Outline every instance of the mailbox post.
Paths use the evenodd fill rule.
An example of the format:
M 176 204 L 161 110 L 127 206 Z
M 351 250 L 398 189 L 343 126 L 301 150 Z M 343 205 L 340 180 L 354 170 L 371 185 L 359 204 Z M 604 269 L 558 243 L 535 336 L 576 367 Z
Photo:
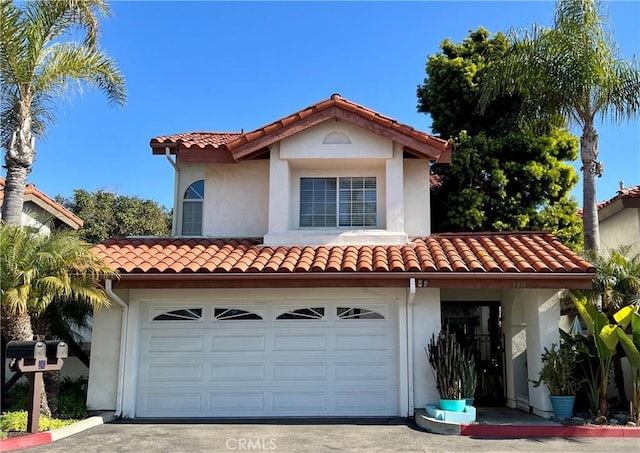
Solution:
M 11 341 L 7 344 L 6 357 L 11 359 L 10 366 L 11 370 L 26 373 L 29 381 L 29 388 L 27 430 L 30 433 L 37 433 L 39 429 L 39 419 L 41 399 L 43 384 L 43 372 L 59 370 L 63 367 L 63 359 L 68 356 L 68 345 L 63 341 L 44 340 L 43 336 L 36 336 L 34 341 Z

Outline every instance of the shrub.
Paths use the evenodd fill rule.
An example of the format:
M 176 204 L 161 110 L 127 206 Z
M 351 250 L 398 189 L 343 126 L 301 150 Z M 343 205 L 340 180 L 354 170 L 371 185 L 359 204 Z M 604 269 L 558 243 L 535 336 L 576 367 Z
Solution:
M 16 412 L 7 412 L 0 417 L 0 431 L 8 432 L 10 431 L 25 432 L 27 429 L 27 411 L 18 411 Z M 39 422 L 39 431 L 47 431 L 70 425 L 76 422 L 78 420 L 65 420 L 53 419 L 43 415 L 40 415 Z

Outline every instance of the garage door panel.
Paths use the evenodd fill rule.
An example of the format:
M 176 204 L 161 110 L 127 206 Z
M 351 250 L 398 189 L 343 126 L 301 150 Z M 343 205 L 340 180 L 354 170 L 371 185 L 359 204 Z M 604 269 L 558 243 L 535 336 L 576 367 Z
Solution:
M 349 412 L 362 411 L 362 413 L 380 413 L 386 411 L 391 403 L 395 398 L 388 389 L 362 391 L 361 390 L 353 389 L 349 391 L 339 391 L 335 393 L 336 410 Z
M 258 321 L 216 319 L 207 313 L 214 313 L 215 305 L 203 304 L 203 317 L 190 325 L 186 322 L 162 321 L 143 315 L 140 322 L 140 348 L 136 416 L 167 417 L 352 416 L 398 416 L 398 358 L 396 310 L 382 304 L 376 305 L 377 311 L 385 314 L 385 319 L 340 319 L 338 315 L 360 316 L 362 312 L 338 311 L 337 307 L 346 307 L 345 302 L 332 301 L 312 306 L 324 306 L 324 319 L 273 319 L 274 306 L 266 305 L 259 310 L 266 319 Z M 233 304 L 235 311 L 244 309 L 240 304 Z M 142 310 L 148 310 L 149 305 L 143 303 Z
M 300 332 L 299 334 L 295 335 L 274 334 L 273 345 L 273 351 L 280 351 L 284 352 L 289 351 L 327 351 L 327 338 L 325 334 L 315 335 L 311 335 L 308 333 Z
M 164 361 L 162 363 L 152 364 L 147 364 L 142 370 L 142 376 L 148 383 L 165 382 L 171 383 L 186 382 L 201 382 L 203 379 L 203 365 L 201 364 L 168 362 Z
M 225 332 L 225 336 L 219 335 L 213 335 L 211 343 L 211 352 L 231 352 L 254 351 L 264 351 L 266 343 L 265 335 L 235 335 L 232 333 Z
M 203 339 L 200 335 L 180 336 L 163 336 L 153 335 L 148 338 L 148 345 L 145 351 L 152 352 L 160 352 L 164 353 L 179 352 L 203 352 Z
M 327 381 L 327 363 L 300 362 L 280 363 L 277 362 L 273 364 L 273 374 L 272 372 L 273 381 L 307 381 L 314 380 Z
M 365 332 L 356 334 L 346 333 L 336 333 L 335 345 L 336 351 L 389 351 L 391 342 L 390 341 L 390 335 L 384 333 L 374 334 Z
M 298 414 L 304 411 L 310 410 L 321 411 L 327 411 L 328 407 L 327 400 L 327 392 L 299 391 L 281 391 L 272 393 L 273 401 L 273 407 L 274 411 L 291 412 Z
M 221 364 L 215 364 L 211 365 L 211 382 L 229 383 L 247 381 L 263 381 L 265 378 L 265 368 L 264 364 L 248 363 L 225 363 Z
M 336 363 L 335 370 L 335 377 L 337 381 L 348 381 L 355 380 L 360 381 L 365 380 L 369 381 L 373 380 L 380 381 L 388 381 L 389 383 L 393 383 L 395 370 L 395 367 L 391 366 L 389 361 L 380 361 L 378 362 L 358 362 L 356 367 L 353 362 L 349 362 Z
M 210 412 L 222 416 L 231 412 L 251 412 L 255 414 L 257 410 L 260 413 L 265 410 L 265 396 L 263 392 L 251 392 L 218 391 L 209 393 Z
M 158 415 L 170 413 L 170 412 L 196 414 L 201 412 L 202 408 L 202 396 L 200 392 L 188 392 L 175 391 L 170 394 L 163 390 L 154 391 L 147 392 L 142 395 L 143 406 L 147 415 Z

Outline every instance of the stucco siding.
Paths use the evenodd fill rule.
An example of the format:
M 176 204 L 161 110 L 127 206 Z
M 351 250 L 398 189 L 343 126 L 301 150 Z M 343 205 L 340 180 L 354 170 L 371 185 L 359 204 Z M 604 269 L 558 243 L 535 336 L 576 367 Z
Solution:
M 404 159 L 404 225 L 406 233 L 410 237 L 422 237 L 430 235 L 431 230 L 430 219 L 430 196 L 429 173 L 429 162 L 421 159 Z
M 117 387 L 119 366 L 121 331 L 122 317 L 122 309 L 113 303 L 109 309 L 102 309 L 94 314 L 93 319 L 91 362 L 89 373 L 89 384 L 87 396 L 87 407 L 91 410 L 116 410 Z
M 282 140 L 280 145 L 281 159 L 349 159 L 353 158 L 362 159 L 387 159 L 392 157 L 393 149 L 391 140 L 372 133 L 341 120 L 329 120 Z M 332 140 L 331 137 L 339 137 L 339 140 Z
M 211 237 L 261 237 L 265 235 L 268 229 L 269 183 L 269 160 L 257 160 L 244 162 L 237 164 L 219 164 L 207 166 L 205 184 L 205 201 L 203 219 L 203 235 Z
M 435 380 L 426 355 L 425 348 L 428 344 L 433 334 L 438 335 L 441 328 L 440 301 L 440 290 L 436 288 L 418 288 L 416 293 L 413 305 L 413 380 L 414 402 L 415 408 L 424 408 L 427 403 L 438 403 L 439 397 Z
M 634 208 L 628 208 L 620 211 L 604 220 L 600 224 L 600 234 L 601 246 L 603 250 L 611 250 L 619 247 L 623 245 L 629 245 L 640 242 L 640 209 Z

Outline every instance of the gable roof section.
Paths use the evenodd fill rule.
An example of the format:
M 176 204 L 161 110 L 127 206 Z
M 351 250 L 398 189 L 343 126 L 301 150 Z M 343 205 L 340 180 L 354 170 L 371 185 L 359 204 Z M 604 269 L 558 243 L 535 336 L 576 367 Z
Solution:
M 221 159 L 232 161 L 248 160 L 263 154 L 268 146 L 289 136 L 333 118 L 341 119 L 371 132 L 388 138 L 403 145 L 406 151 L 418 157 L 444 163 L 450 163 L 453 145 L 445 140 L 433 136 L 360 105 L 343 98 L 338 94 L 333 94 L 330 98 L 314 104 L 304 109 L 248 133 L 208 132 L 196 132 L 151 138 L 150 145 L 154 154 L 164 154 L 167 146 L 175 153 L 190 150 L 180 160 L 188 159 L 206 158 L 202 151 L 210 151 L 209 161 L 225 161 Z
M 634 186 L 620 189 L 615 196 L 610 199 L 600 203 L 597 205 L 599 220 L 602 221 L 625 208 L 640 208 L 640 185 Z
M 338 286 L 340 281 L 351 280 L 351 286 L 405 286 L 408 278 L 428 279 L 430 286 L 447 287 L 459 287 L 462 281 L 468 287 L 527 287 L 566 288 L 589 287 L 595 271 L 592 265 L 563 245 L 550 233 L 471 233 L 441 234 L 415 239 L 408 245 L 364 246 L 262 246 L 257 239 L 224 240 L 220 239 L 154 238 L 119 238 L 111 239 L 93 248 L 94 253 L 121 274 L 122 285 L 128 286 L 137 281 L 137 287 L 143 287 L 151 281 L 173 282 L 183 288 L 188 280 L 202 286 L 204 281 L 223 281 L 232 286 L 231 280 L 236 280 L 238 285 L 245 287 L 252 281 L 262 280 L 261 285 L 274 286 L 274 281 L 309 280 L 319 281 L 324 279 L 328 285 Z
M 36 188 L 34 184 L 26 184 L 24 202 L 32 202 L 53 216 L 59 221 L 73 229 L 76 230 L 83 226 L 83 220 L 78 217 L 63 206 Z M 4 198 L 4 190 L 6 183 L 5 178 L 0 177 L 0 205 L 2 205 Z

